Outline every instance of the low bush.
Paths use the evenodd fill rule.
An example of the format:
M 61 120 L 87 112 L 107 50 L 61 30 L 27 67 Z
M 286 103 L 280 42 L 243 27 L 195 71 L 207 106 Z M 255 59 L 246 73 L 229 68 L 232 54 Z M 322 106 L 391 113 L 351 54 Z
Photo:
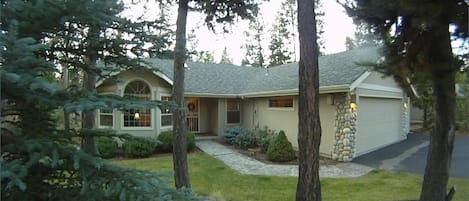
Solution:
M 169 153 L 173 151 L 173 143 L 172 145 L 173 137 L 173 132 L 171 131 L 163 131 L 165 132 L 161 132 L 158 136 L 157 139 L 159 143 L 157 146 L 156 150 L 159 152 L 165 153 Z M 195 135 L 192 133 L 187 131 L 186 136 L 187 150 L 189 151 L 194 149 L 195 147 Z
M 118 144 L 116 140 L 115 140 L 111 137 L 97 137 L 96 140 L 97 147 L 101 157 L 104 158 L 111 158 L 115 156 L 118 148 Z
M 258 134 L 257 136 L 257 132 L 246 132 L 236 136 L 235 143 L 235 145 L 243 149 L 254 148 L 259 147 L 259 144 L 260 140 Z
M 258 129 L 257 133 L 259 141 L 259 145 L 264 153 L 266 153 L 272 139 L 276 137 L 279 134 L 273 130 L 269 129 L 267 126 L 263 128 L 265 129 L 259 130 Z
M 128 157 L 136 158 L 147 157 L 153 154 L 154 150 L 155 152 L 156 141 L 152 139 L 133 139 L 131 140 L 126 140 L 123 144 L 123 151 L 125 156 Z
M 273 138 L 268 147 L 266 155 L 268 160 L 277 162 L 281 162 L 290 161 L 296 158 L 295 152 L 292 145 L 288 140 L 284 132 L 285 131 L 280 131 L 278 135 L 274 138 Z
M 266 152 L 271 140 L 277 135 L 277 133 L 267 127 L 264 127 L 264 129 L 247 132 L 242 133 L 236 136 L 234 144 L 240 148 L 245 149 L 252 148 L 256 148 L 260 147 L 262 151 L 262 152 Z
M 244 128 L 239 126 L 236 126 L 232 127 L 228 127 L 224 129 L 223 136 L 224 141 L 229 144 L 232 145 L 236 143 L 236 137 L 239 135 L 246 133 L 248 131 Z

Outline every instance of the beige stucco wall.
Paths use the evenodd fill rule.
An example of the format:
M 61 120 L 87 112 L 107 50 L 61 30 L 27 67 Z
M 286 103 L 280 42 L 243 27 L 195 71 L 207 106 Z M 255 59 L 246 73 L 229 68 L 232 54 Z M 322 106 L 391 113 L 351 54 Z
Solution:
M 278 131 L 284 130 L 290 142 L 297 148 L 298 146 L 297 138 L 298 132 L 298 96 L 294 96 L 294 104 L 293 108 L 282 109 L 276 108 L 268 108 L 268 98 L 252 98 L 243 100 L 242 109 L 242 125 L 248 129 L 252 130 L 260 128 L 261 129 L 266 126 L 270 129 Z M 330 156 L 334 145 L 334 123 L 335 107 L 332 103 L 328 94 L 322 94 L 320 97 L 320 115 L 322 131 L 322 137 L 320 149 L 321 154 L 328 156 Z
M 217 133 L 218 123 L 218 99 L 216 98 L 201 98 L 199 99 L 200 107 L 200 112 L 199 116 L 200 118 L 199 129 L 200 133 L 208 133 L 213 134 Z
M 240 110 L 241 119 L 239 124 L 231 124 L 227 123 L 227 117 L 226 119 L 227 112 L 227 108 L 226 103 L 227 105 L 227 99 L 225 98 L 219 98 L 217 102 L 217 106 L 218 106 L 216 110 L 212 110 L 218 114 L 216 122 L 216 132 L 219 136 L 223 135 L 223 132 L 225 128 L 229 127 L 238 126 L 243 126 L 244 128 L 243 121 L 243 116 L 246 111 L 244 109 L 244 103 L 245 102 L 241 101 Z
M 117 83 L 112 83 L 106 82 L 97 87 L 97 93 L 106 94 L 113 94 L 121 96 L 123 95 L 126 85 L 132 81 L 141 80 L 148 84 L 150 88 L 151 92 L 151 96 L 152 100 L 159 100 L 162 94 L 167 95 L 171 95 L 171 86 L 165 81 L 154 74 L 150 71 L 146 70 L 140 71 L 125 71 L 120 73 L 117 77 Z M 152 118 L 152 122 L 151 127 L 147 128 L 123 128 L 123 113 L 118 110 L 113 110 L 113 128 L 120 133 L 128 133 L 136 136 L 145 137 L 156 137 L 161 131 L 170 129 L 169 127 L 161 128 L 160 123 L 161 122 L 160 111 L 159 109 L 151 109 Z M 97 124 L 99 127 L 99 119 L 97 116 Z
M 217 134 L 219 125 L 218 124 L 218 99 L 212 98 L 213 99 L 209 99 L 207 103 L 208 104 L 210 105 L 208 112 L 210 114 L 209 119 L 209 132 L 212 134 Z

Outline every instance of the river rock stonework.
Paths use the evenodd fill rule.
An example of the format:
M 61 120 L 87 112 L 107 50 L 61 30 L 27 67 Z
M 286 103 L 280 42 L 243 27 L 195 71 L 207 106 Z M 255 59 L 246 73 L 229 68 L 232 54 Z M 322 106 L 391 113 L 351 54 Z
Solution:
M 342 93 L 334 96 L 334 103 L 336 107 L 335 116 L 335 125 L 334 123 L 335 131 L 335 138 L 334 149 L 332 155 L 332 159 L 339 161 L 350 161 L 353 159 L 355 151 L 355 143 L 356 125 L 356 121 L 357 113 L 350 110 L 351 97 L 349 93 Z
M 401 135 L 404 137 L 406 137 L 410 130 L 410 123 L 409 125 L 410 120 L 409 107 L 410 103 L 408 98 L 404 97 L 402 100 L 402 110 L 401 114 L 402 114 L 401 118 L 401 122 L 402 128 Z

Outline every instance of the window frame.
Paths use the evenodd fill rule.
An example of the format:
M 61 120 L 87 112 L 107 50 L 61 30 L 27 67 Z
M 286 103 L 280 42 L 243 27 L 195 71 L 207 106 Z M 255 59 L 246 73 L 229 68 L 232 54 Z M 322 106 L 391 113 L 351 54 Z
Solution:
M 112 128 L 114 127 L 114 123 L 115 119 L 114 110 L 112 109 L 98 109 L 97 112 L 98 113 L 97 124 L 99 128 Z M 111 125 L 102 125 L 101 117 L 102 115 L 109 116 L 111 116 L 112 120 L 111 121 Z M 104 110 L 108 110 L 111 112 L 101 112 Z
M 294 110 L 295 106 L 295 100 L 294 96 L 273 96 L 268 98 L 267 103 L 269 109 L 278 110 L 286 110 L 290 111 Z M 284 100 L 291 101 L 291 106 L 273 106 L 273 105 L 272 101 L 274 100 L 279 101 L 280 98 L 280 101 L 286 101 Z
M 169 112 L 164 112 L 164 111 L 160 109 L 160 127 L 163 128 L 168 128 L 172 127 L 173 123 L 173 114 L 169 109 Z M 169 94 L 163 94 L 163 92 L 160 96 L 160 101 L 170 101 L 172 100 L 172 96 Z M 171 118 L 171 124 L 167 125 L 163 125 L 163 117 L 167 117 L 170 116 Z M 166 99 L 168 100 L 163 100 Z
M 238 99 L 227 99 L 226 102 L 226 124 L 233 124 L 231 125 L 237 124 L 241 124 L 241 101 Z M 238 122 L 229 122 L 229 112 L 237 112 L 238 114 Z M 237 104 L 237 110 L 230 110 L 229 103 L 231 102 L 236 102 Z
M 124 130 L 153 130 L 154 128 L 154 109 L 142 109 L 133 108 L 129 109 L 126 109 L 122 111 L 121 116 L 121 129 Z M 149 118 L 150 126 L 126 126 L 126 122 L 125 118 L 129 110 L 146 110 L 150 112 L 144 114 L 147 115 L 148 113 Z M 133 96 L 129 94 L 126 94 L 126 90 L 128 86 L 134 82 L 141 82 L 145 84 L 148 89 L 148 93 L 147 95 L 133 94 L 137 96 L 134 97 L 145 99 L 148 100 L 152 100 L 153 98 L 152 97 L 153 91 L 150 84 L 146 81 L 142 79 L 132 79 L 127 82 L 124 86 L 122 90 L 122 96 Z

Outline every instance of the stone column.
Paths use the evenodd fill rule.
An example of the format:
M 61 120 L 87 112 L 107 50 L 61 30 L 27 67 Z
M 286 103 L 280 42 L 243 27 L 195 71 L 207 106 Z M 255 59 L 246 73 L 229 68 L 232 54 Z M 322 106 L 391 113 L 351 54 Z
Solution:
M 336 106 L 335 118 L 336 117 L 334 126 L 335 128 L 335 140 L 334 149 L 332 155 L 332 159 L 340 161 L 349 161 L 353 159 L 355 150 L 355 144 L 356 122 L 357 112 L 352 112 L 350 108 L 351 98 L 350 93 L 343 93 L 334 95 L 334 103 Z
M 410 116 L 409 107 L 410 109 L 410 103 L 409 98 L 405 97 L 402 99 L 402 103 L 401 122 L 401 135 L 405 137 L 408 133 L 410 130 L 409 120 Z

